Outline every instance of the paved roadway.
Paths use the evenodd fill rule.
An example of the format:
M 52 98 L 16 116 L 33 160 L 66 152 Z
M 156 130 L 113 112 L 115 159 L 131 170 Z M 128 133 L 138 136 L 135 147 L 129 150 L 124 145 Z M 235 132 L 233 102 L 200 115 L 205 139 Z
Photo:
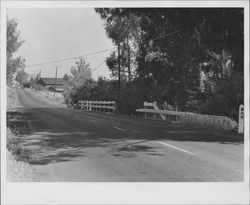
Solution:
M 26 90 L 18 89 L 18 97 L 23 107 L 10 114 L 20 120 L 14 123 L 22 136 L 24 146 L 28 155 L 28 162 L 42 169 L 46 174 L 41 176 L 40 181 L 89 182 L 114 182 L 200 182 L 233 181 L 243 181 L 243 160 L 244 144 L 242 136 L 236 134 L 217 132 L 175 124 L 171 124 L 161 121 L 154 121 L 122 116 L 104 114 L 68 109 L 52 105 L 45 101 L 39 100 Z M 10 127 L 15 125 L 11 122 Z

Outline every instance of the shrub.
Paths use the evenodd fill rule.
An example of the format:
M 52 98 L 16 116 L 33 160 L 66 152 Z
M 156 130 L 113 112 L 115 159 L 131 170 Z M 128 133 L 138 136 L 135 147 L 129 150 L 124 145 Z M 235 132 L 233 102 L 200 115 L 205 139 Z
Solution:
M 200 112 L 205 114 L 218 115 L 227 116 L 237 121 L 238 119 L 238 110 L 240 105 L 244 103 L 244 76 L 240 74 L 236 74 L 232 76 L 217 82 L 217 85 L 214 94 L 213 94 L 209 97 L 205 103 L 200 106 Z

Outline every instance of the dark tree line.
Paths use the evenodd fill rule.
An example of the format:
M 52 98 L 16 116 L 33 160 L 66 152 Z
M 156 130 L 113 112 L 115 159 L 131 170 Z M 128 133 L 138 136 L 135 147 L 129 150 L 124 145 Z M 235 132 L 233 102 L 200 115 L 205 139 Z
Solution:
M 109 92 L 102 92 L 102 98 L 117 100 L 120 111 L 128 113 L 134 112 L 136 108 L 142 107 L 144 101 L 156 101 L 160 103 L 165 101 L 181 110 L 186 110 L 210 114 L 226 115 L 236 119 L 239 104 L 243 103 L 244 85 L 243 79 L 244 65 L 244 16 L 243 9 L 239 8 L 138 8 L 95 8 L 96 11 L 104 22 L 105 30 L 107 35 L 117 47 L 117 50 L 110 53 L 110 56 L 106 59 L 106 63 L 111 72 L 112 81 L 107 81 L 99 78 L 98 83 L 106 83 L 106 91 L 109 87 Z M 98 100 L 98 94 L 92 97 Z M 95 91 L 99 90 L 94 86 Z M 103 86 L 99 86 L 100 91 Z

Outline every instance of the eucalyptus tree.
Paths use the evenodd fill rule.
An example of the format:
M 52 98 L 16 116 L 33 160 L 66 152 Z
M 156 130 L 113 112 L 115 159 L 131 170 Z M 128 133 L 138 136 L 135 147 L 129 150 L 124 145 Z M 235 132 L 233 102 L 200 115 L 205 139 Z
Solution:
M 133 71 L 131 71 L 135 69 L 135 54 L 136 54 L 139 37 L 139 24 L 140 18 L 134 15 L 133 13 L 126 9 L 120 8 L 96 8 L 96 12 L 100 14 L 101 18 L 105 20 L 105 28 L 107 36 L 109 37 L 118 48 L 118 52 L 112 52 L 110 56 L 106 61 L 109 68 L 112 72 L 112 76 L 120 78 L 122 76 L 123 79 L 127 79 L 130 82 L 133 77 Z M 129 76 L 126 78 L 125 76 Z

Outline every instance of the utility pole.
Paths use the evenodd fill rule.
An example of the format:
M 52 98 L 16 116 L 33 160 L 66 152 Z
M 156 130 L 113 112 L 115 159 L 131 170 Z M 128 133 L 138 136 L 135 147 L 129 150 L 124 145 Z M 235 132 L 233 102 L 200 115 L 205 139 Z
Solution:
M 127 45 L 128 59 L 128 78 L 130 83 L 131 81 L 131 66 L 130 63 L 131 65 L 130 58 L 130 50 L 129 43 L 129 39 L 127 36 Z
M 121 79 L 120 73 L 121 69 L 120 60 L 120 41 L 118 44 L 118 85 L 119 95 L 120 93 L 121 84 L 121 80 L 120 77 Z
M 55 82 L 54 93 L 54 98 L 55 96 L 56 88 L 57 78 L 57 74 L 58 66 L 56 66 L 55 78 Z

